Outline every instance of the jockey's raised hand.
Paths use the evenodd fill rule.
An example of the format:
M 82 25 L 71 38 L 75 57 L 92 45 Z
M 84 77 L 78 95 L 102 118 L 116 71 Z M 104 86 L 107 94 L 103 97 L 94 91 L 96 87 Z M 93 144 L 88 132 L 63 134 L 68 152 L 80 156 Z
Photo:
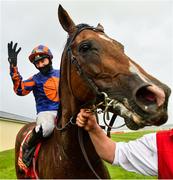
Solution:
M 13 42 L 12 40 L 9 44 L 8 42 L 8 60 L 10 64 L 10 66 L 14 66 L 13 67 L 17 66 L 17 58 L 18 54 L 21 50 L 21 47 L 17 49 L 17 43 L 14 44 L 14 46 L 13 46 Z

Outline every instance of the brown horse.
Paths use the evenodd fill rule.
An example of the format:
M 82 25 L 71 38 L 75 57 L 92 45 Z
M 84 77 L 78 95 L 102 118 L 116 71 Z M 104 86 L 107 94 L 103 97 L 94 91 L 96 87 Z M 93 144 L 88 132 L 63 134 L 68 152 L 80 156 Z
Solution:
M 107 110 L 124 118 L 127 127 L 136 130 L 145 126 L 154 125 L 161 125 L 167 121 L 167 110 L 168 98 L 170 94 L 170 89 L 147 73 L 124 53 L 124 48 L 122 44 L 111 38 L 104 33 L 103 27 L 99 25 L 95 28 L 85 24 L 80 24 L 76 26 L 66 11 L 59 5 L 58 14 L 60 23 L 69 36 L 62 55 L 61 66 L 60 94 L 61 104 L 58 116 L 58 126 L 63 128 L 56 128 L 50 138 L 46 139 L 42 144 L 39 155 L 37 166 L 39 178 L 67 178 L 81 179 L 86 178 L 92 179 L 95 178 L 109 178 L 109 174 L 102 161 L 97 154 L 92 144 L 87 132 L 82 131 L 83 135 L 84 148 L 86 152 L 92 168 L 88 164 L 82 153 L 78 139 L 78 129 L 75 125 L 75 118 L 81 107 L 93 108 L 94 106 L 98 106 L 104 110 Z M 27 131 L 35 125 L 33 124 L 28 124 L 21 129 L 17 136 L 16 143 L 16 172 L 18 178 L 25 178 L 24 174 L 20 169 L 17 162 L 20 144 Z

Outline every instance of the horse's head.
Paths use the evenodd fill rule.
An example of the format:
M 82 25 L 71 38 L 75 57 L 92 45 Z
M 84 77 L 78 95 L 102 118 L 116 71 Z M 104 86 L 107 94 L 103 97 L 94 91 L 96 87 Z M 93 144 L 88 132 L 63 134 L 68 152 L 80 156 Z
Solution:
M 76 26 L 66 11 L 65 11 L 60 4 L 58 11 L 59 20 L 64 30 L 68 33 L 69 37 L 62 57 L 61 68 L 61 95 L 64 93 L 62 101 L 66 101 L 66 103 L 70 104 L 72 99 L 79 108 L 84 104 L 89 104 L 94 101 L 94 103 L 98 103 L 104 99 L 103 96 L 107 95 L 110 103 L 109 110 L 110 111 L 124 118 L 126 125 L 131 129 L 138 129 L 150 125 L 160 125 L 166 122 L 168 117 L 167 112 L 168 99 L 170 94 L 170 88 L 147 73 L 137 64 L 125 54 L 123 45 L 105 34 L 103 28 L 100 24 L 95 28 L 85 24 L 81 24 Z M 74 109 L 79 110 L 72 106 L 71 111 L 72 113 Z

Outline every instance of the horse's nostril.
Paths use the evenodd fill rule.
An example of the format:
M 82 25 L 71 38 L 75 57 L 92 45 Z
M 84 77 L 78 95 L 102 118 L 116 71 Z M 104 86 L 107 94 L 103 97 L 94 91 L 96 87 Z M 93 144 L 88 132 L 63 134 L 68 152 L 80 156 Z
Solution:
M 145 97 L 148 101 L 152 102 L 155 102 L 156 100 L 156 96 L 152 93 L 148 91 L 145 95 L 144 93 L 144 99 Z
M 157 112 L 158 108 L 164 104 L 165 100 L 165 94 L 163 90 L 157 86 L 155 85 L 145 85 L 138 89 L 135 94 L 136 102 L 138 105 L 140 107 L 146 112 L 150 113 Z
M 165 94 L 164 90 L 157 86 L 153 84 L 153 85 L 148 86 L 147 89 L 148 90 L 154 94 L 155 94 L 157 105 L 158 107 L 162 106 L 165 102 Z
M 149 90 L 148 91 L 147 87 L 143 87 L 139 89 L 136 93 L 136 97 L 137 101 L 139 101 L 145 105 L 147 105 L 157 103 L 157 98 L 155 94 Z

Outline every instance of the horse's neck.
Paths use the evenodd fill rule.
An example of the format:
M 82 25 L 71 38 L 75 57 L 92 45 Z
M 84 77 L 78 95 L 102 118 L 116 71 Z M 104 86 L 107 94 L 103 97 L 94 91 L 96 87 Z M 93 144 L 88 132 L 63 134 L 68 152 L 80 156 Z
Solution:
M 80 111 L 80 106 L 78 102 L 67 87 L 69 87 L 65 85 L 67 84 L 63 84 L 63 86 L 61 86 L 61 102 L 62 112 L 60 120 L 60 122 L 62 125 L 62 127 L 65 127 L 67 123 L 69 123 L 70 118 L 76 118 L 77 113 Z M 79 146 L 78 139 L 78 129 L 77 125 L 72 124 L 70 123 L 67 127 L 62 133 L 62 141 L 64 148 L 68 150 L 69 148 L 71 149 L 72 147 Z M 87 136 L 86 133 L 84 133 L 86 137 Z M 72 120 L 75 121 L 75 120 L 76 119 Z
M 69 69 L 70 69 L 69 65 L 68 60 L 65 56 L 67 55 L 63 54 L 63 59 L 61 63 L 61 71 L 60 90 L 60 95 L 62 112 L 60 121 L 63 127 L 68 123 L 71 117 L 76 118 L 77 113 L 80 111 L 80 102 L 75 98 L 73 93 L 71 89 L 71 83 L 69 79 L 70 77 L 68 73 Z M 75 151 L 75 149 L 79 147 L 78 138 L 78 127 L 75 125 L 70 124 L 67 129 L 63 132 L 62 133 L 62 142 L 65 149 L 67 149 L 67 151 L 72 148 L 74 148 L 74 153 Z M 88 140 L 86 141 L 90 144 L 91 141 L 89 137 L 87 132 L 84 132 L 84 138 Z
M 60 89 L 61 95 L 60 100 L 61 98 L 61 115 L 62 113 L 61 120 L 62 126 L 66 124 L 70 119 L 70 118 L 75 116 L 79 111 L 80 110 L 80 106 L 79 103 L 73 95 L 69 87 L 68 86 L 67 80 L 65 79 L 63 80 L 62 80 Z
M 80 138 L 83 142 L 85 150 L 87 154 L 92 154 L 93 159 L 97 160 L 98 158 L 98 156 L 96 152 L 89 136 L 87 132 L 82 129 L 79 130 L 77 126 L 75 125 L 70 125 L 66 130 L 61 133 L 61 146 L 63 150 L 63 151 L 69 158 L 72 157 L 73 161 L 79 160 L 80 158 L 81 163 L 83 163 L 83 159 L 85 161 L 81 150 L 79 137 L 80 135 Z M 81 132 L 83 133 L 80 133 Z

